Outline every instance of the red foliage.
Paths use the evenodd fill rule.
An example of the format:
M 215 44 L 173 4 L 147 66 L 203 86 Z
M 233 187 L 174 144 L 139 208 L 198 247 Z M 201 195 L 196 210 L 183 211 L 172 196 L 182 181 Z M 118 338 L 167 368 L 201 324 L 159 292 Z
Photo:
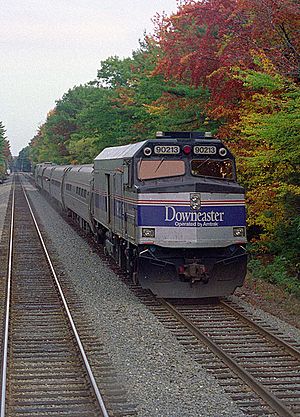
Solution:
M 161 54 L 158 59 L 158 65 L 156 71 L 164 74 L 166 78 L 174 77 L 191 85 L 203 85 L 208 87 L 211 93 L 211 99 L 208 110 L 214 118 L 224 117 L 232 121 L 236 117 L 240 98 L 246 93 L 240 81 L 232 77 L 232 67 L 256 69 L 256 65 L 252 56 L 264 54 L 273 64 L 279 73 L 298 79 L 299 75 L 300 51 L 300 38 L 299 34 L 300 20 L 300 6 L 295 0 L 204 0 L 200 1 L 188 1 L 179 8 L 178 12 L 170 17 L 164 17 L 156 22 L 156 40 L 160 46 Z

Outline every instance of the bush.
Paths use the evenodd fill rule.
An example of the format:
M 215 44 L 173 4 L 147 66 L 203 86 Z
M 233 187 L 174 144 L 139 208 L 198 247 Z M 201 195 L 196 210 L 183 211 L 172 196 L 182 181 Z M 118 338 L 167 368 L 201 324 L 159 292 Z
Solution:
M 298 276 L 294 276 L 294 277 L 289 274 L 290 267 L 289 261 L 283 256 L 275 256 L 271 262 L 265 265 L 260 259 L 251 259 L 248 265 L 249 269 L 252 273 L 255 278 L 258 278 L 280 286 L 287 292 L 300 298 L 300 281 Z

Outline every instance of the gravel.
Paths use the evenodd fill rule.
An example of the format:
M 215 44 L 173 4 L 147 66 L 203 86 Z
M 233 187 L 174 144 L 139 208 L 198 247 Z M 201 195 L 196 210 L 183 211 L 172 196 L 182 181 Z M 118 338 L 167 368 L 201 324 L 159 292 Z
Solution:
M 31 199 L 58 257 L 74 286 L 78 299 L 85 304 L 86 320 L 94 325 L 96 335 L 104 342 L 105 348 L 120 376 L 120 380 L 126 386 L 129 401 L 137 404 L 139 417 L 240 417 L 244 415 L 227 395 L 215 379 L 185 354 L 183 348 L 175 338 L 131 292 L 98 256 L 90 250 L 89 246 L 61 217 L 48 203 L 44 197 L 31 185 L 26 184 Z
M 239 297 L 233 295 L 231 298 L 234 302 L 238 304 L 244 308 L 256 317 L 262 321 L 262 325 L 266 323 L 276 329 L 284 336 L 288 338 L 294 339 L 296 341 L 300 344 L 300 330 L 293 326 L 288 324 L 280 319 L 281 318 L 275 316 L 260 309 L 246 302 Z
M 12 183 L 12 177 L 10 177 L 2 184 L 0 184 L 0 240 L 1 238 L 2 232 L 5 218 L 6 214 L 8 201 Z

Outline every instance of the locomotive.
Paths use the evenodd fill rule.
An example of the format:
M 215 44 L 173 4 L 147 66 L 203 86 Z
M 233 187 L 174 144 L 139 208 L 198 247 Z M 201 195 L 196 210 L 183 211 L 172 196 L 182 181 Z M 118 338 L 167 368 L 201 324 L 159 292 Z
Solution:
M 242 286 L 246 273 L 247 264 L 246 241 L 246 214 L 244 189 L 237 183 L 235 160 L 228 148 L 218 139 L 213 137 L 207 132 L 158 132 L 156 138 L 128 145 L 105 148 L 95 159 L 92 165 L 68 165 L 62 166 L 45 163 L 36 166 L 35 179 L 37 187 L 43 190 L 77 221 L 82 228 L 94 234 L 98 241 L 102 243 L 106 252 L 131 276 L 132 280 L 160 297 L 173 298 L 197 298 L 225 296 L 233 293 L 237 286 Z

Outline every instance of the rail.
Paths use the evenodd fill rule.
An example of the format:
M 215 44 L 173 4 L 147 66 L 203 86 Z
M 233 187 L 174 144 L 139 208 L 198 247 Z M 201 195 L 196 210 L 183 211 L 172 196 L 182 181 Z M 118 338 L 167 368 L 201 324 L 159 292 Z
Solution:
M 27 195 L 23 185 L 21 185 L 33 222 L 50 269 L 63 306 L 71 329 L 83 362 L 86 372 L 86 374 L 92 388 L 97 405 L 103 417 L 109 417 L 108 412 L 94 376 L 86 354 L 68 305 L 48 251 Z M 14 243 L 15 204 L 15 197 L 16 183 L 14 179 L 13 188 L 12 201 L 11 218 L 9 242 L 9 255 L 8 259 L 6 297 L 4 324 L 4 331 L 2 355 L 1 384 L 1 406 L 0 417 L 5 417 L 6 409 L 7 390 L 8 356 L 9 343 L 10 323 L 10 308 L 12 296 L 13 265 Z
M 163 299 L 158 299 L 163 306 L 199 340 L 203 343 L 242 380 L 255 392 L 281 417 L 297 417 L 286 405 L 269 390 L 255 378 L 235 360 L 221 348 L 209 337 L 176 309 L 171 303 Z

